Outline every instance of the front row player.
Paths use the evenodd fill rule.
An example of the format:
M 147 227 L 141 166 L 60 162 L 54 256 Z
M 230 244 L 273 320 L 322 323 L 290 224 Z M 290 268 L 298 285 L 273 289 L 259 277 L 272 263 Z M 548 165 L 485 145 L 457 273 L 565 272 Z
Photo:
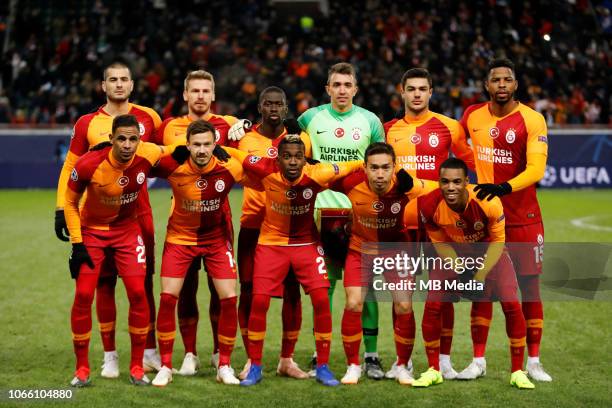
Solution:
M 422 220 L 435 249 L 442 258 L 460 256 L 473 253 L 474 248 L 466 248 L 470 243 L 488 243 L 482 268 L 475 272 L 473 279 L 479 282 L 484 282 L 483 299 L 499 299 L 506 319 L 506 331 L 510 340 L 511 368 L 510 384 L 520 389 L 534 389 L 533 385 L 522 370 L 526 340 L 526 326 L 517 294 L 518 285 L 512 263 L 504 247 L 505 237 L 505 222 L 502 204 L 498 198 L 488 201 L 477 200 L 472 186 L 468 186 L 467 166 L 461 159 L 449 158 L 440 167 L 439 188 L 419 199 L 419 206 Z M 439 365 L 442 302 L 449 301 L 449 297 L 457 294 L 443 290 L 430 290 L 427 297 L 422 324 L 423 336 L 429 365 L 429 369 L 413 382 L 413 387 L 426 387 L 444 382 Z M 457 279 L 458 275 L 452 270 L 438 269 L 434 268 L 430 273 L 430 280 L 445 282 Z M 462 252 L 457 246 L 450 246 L 451 242 L 465 245 Z
M 188 160 L 176 160 L 171 156 L 163 158 L 153 172 L 156 177 L 167 178 L 172 188 L 174 200 L 173 210 L 168 222 L 166 240 L 162 257 L 161 278 L 162 290 L 157 325 L 157 330 L 162 366 L 153 381 L 153 385 L 163 387 L 172 381 L 172 357 L 174 340 L 176 335 L 176 311 L 177 301 L 190 266 L 203 258 L 206 270 L 212 280 L 220 301 L 220 312 L 216 334 L 219 347 L 219 362 L 217 370 L 217 381 L 227 384 L 240 384 L 230 365 L 230 357 L 236 339 L 237 319 L 236 271 L 231 240 L 224 222 L 225 218 L 224 208 L 228 205 L 227 196 L 233 185 L 243 180 L 243 169 L 235 158 L 224 163 L 212 155 L 215 148 L 215 128 L 209 121 L 197 120 L 187 126 L 186 139 L 190 156 Z
M 327 292 L 329 285 L 324 258 L 324 252 L 319 242 L 313 216 L 315 200 L 319 192 L 328 188 L 330 182 L 360 169 L 364 164 L 360 161 L 335 164 L 331 163 L 306 164 L 305 145 L 298 135 L 288 135 L 278 144 L 278 159 L 263 158 L 232 149 L 228 149 L 233 156 L 240 158 L 245 171 L 259 180 L 265 191 L 265 215 L 255 254 L 255 267 L 253 275 L 253 297 L 248 327 L 249 347 L 248 353 L 252 363 L 248 373 L 240 385 L 253 386 L 262 380 L 262 358 L 263 344 L 266 332 L 266 316 L 272 296 L 283 297 L 283 284 L 290 267 L 312 301 L 314 316 L 314 331 L 317 353 L 316 379 L 324 385 L 335 386 L 340 384 L 328 367 L 332 330 L 332 320 Z
M 150 383 L 143 370 L 143 356 L 149 325 L 149 311 L 145 290 L 146 258 L 145 247 L 137 215 L 137 202 L 146 185 L 146 179 L 151 170 L 168 149 L 149 143 L 140 143 L 139 123 L 134 115 L 120 115 L 113 119 L 109 145 L 86 153 L 77 162 L 71 174 L 66 193 L 65 216 L 73 248 L 69 263 L 71 275 L 76 279 L 76 291 L 71 313 L 72 336 L 76 358 L 76 373 L 70 385 L 80 387 L 88 385 L 90 369 L 88 355 L 92 326 L 91 307 L 101 267 L 108 255 L 112 254 L 117 270 L 125 285 L 129 301 L 129 330 L 131 341 L 130 381 L 137 386 Z M 83 207 L 79 211 L 79 201 L 86 189 L 87 195 Z

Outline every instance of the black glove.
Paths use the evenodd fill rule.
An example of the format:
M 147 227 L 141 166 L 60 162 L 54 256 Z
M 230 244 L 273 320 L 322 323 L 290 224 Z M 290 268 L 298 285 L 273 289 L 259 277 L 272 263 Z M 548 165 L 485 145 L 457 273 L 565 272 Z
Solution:
M 336 221 L 329 229 L 321 234 L 321 243 L 324 249 L 325 255 L 337 266 L 343 267 L 348 253 L 348 248 L 350 237 L 350 225 L 348 232 L 344 221 Z
M 305 159 L 307 163 L 307 164 L 314 165 L 318 164 L 321 162 L 315 159 L 306 157 Z
M 188 160 L 190 156 L 190 152 L 187 147 L 183 145 L 178 145 L 175 149 L 171 154 L 172 157 L 177 163 L 182 164 L 187 160 Z
M 217 144 L 214 149 L 213 151 L 213 155 L 219 160 L 223 162 L 227 162 L 231 157 L 231 155 L 219 145 Z
M 98 151 L 104 149 L 104 148 L 112 146 L 112 144 L 110 141 L 107 141 L 99 143 L 98 144 L 94 146 L 89 149 L 91 151 Z
M 283 120 L 283 124 L 287 132 L 287 134 L 291 134 L 300 135 L 302 131 L 302 130 L 298 122 L 295 118 L 287 118 Z
M 69 233 L 65 219 L 64 210 L 55 210 L 55 223 L 54 227 L 57 238 L 65 242 L 69 241 Z
M 465 290 L 461 290 L 461 296 L 469 300 L 474 301 L 484 300 L 484 290 L 463 289 Z M 475 281 L 474 276 L 477 271 L 476 269 L 469 269 L 458 275 L 458 281 L 463 284 L 467 284 L 471 281 Z
M 94 268 L 94 264 L 84 244 L 82 243 L 77 243 L 72 245 L 72 252 L 69 259 L 69 267 L 71 276 L 73 279 L 77 279 L 79 275 L 80 268 L 83 263 L 87 263 L 88 266 L 93 269 Z
M 510 184 L 506 182 L 499 184 L 493 184 L 489 183 L 483 184 L 478 184 L 474 189 L 475 192 L 477 192 L 477 198 L 481 200 L 487 197 L 487 201 L 491 201 L 494 197 L 506 195 L 512 193 L 512 188 Z
M 397 181 L 397 191 L 403 194 L 411 190 L 414 186 L 414 182 L 412 176 L 403 169 L 401 169 L 396 173 Z

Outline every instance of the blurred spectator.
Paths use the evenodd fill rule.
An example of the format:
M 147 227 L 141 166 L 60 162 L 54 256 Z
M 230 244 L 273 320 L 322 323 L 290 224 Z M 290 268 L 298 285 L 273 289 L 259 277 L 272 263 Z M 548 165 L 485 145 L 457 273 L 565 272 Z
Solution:
M 8 46 L 1 61 L 0 123 L 73 123 L 76 118 L 96 108 L 104 99 L 99 83 L 102 67 L 120 57 L 133 67 L 135 101 L 154 108 L 165 117 L 178 114 L 183 107 L 181 83 L 188 70 L 203 68 L 212 72 L 216 77 L 217 113 L 258 118 L 256 96 L 265 86 L 276 85 L 285 88 L 294 115 L 328 100 L 324 87 L 327 67 L 343 59 L 357 66 L 359 89 L 355 102 L 389 120 L 398 114 L 402 106 L 397 87 L 403 71 L 416 65 L 432 71 L 435 90 L 431 109 L 458 118 L 469 104 L 486 100 L 482 84 L 488 59 L 505 55 L 516 62 L 519 82 L 519 98 L 544 114 L 549 124 L 610 122 L 612 1 L 567 1 L 516 2 L 483 0 L 452 2 L 433 0 L 400 3 L 390 0 L 369 0 L 365 2 L 329 2 L 329 14 L 305 14 L 298 10 L 288 17 L 263 0 L 228 2 L 222 0 L 170 2 L 163 0 L 134 0 L 128 3 L 114 2 L 112 8 L 100 0 L 75 0 L 70 8 L 48 7 L 40 0 L 21 0 Z M 0 30 L 7 21 L 9 5 L 0 7 Z

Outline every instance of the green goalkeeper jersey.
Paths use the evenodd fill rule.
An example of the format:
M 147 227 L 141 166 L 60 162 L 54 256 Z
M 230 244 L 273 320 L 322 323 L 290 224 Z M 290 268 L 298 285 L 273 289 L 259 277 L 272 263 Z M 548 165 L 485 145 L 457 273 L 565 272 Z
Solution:
M 384 130 L 381 122 L 376 115 L 367 110 L 355 105 L 348 111 L 341 113 L 334 110 L 329 103 L 316 107 L 310 108 L 299 117 L 298 121 L 301 127 L 309 136 L 312 146 L 312 158 L 325 162 L 342 162 L 356 160 L 363 160 L 365 151 L 369 144 L 376 142 L 385 142 Z M 344 194 L 327 190 L 317 195 L 315 208 L 351 208 L 350 201 Z

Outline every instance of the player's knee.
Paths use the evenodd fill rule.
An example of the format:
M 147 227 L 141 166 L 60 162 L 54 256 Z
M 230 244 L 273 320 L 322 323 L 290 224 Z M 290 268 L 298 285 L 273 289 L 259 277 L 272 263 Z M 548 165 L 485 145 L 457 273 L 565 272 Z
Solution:
M 362 312 L 364 304 L 363 300 L 359 297 L 348 297 L 346 301 L 345 309 L 346 309 L 353 312 Z
M 528 276 L 519 276 L 518 281 L 519 287 L 521 291 L 521 296 L 523 301 L 540 301 L 539 280 L 539 275 L 530 275 Z
M 394 309 L 396 314 L 405 314 L 412 313 L 412 303 L 410 302 L 395 302 L 394 305 Z
M 85 307 L 89 306 L 93 303 L 94 295 L 94 291 L 83 288 L 79 289 L 77 289 L 75 293 L 74 304 L 81 307 Z

